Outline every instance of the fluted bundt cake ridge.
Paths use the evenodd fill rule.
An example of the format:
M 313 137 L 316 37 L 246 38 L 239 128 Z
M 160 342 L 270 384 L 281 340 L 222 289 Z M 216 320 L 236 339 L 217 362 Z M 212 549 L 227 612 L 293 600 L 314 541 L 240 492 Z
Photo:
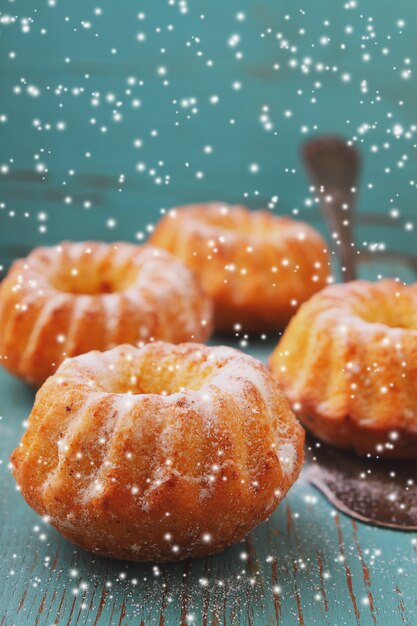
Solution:
M 93 352 L 65 361 L 40 389 L 21 444 L 12 455 L 13 472 L 26 500 L 40 515 L 48 515 L 53 525 L 75 543 L 100 554 L 135 560 L 169 560 L 215 552 L 240 539 L 271 513 L 296 479 L 302 464 L 303 433 L 280 390 L 265 366 L 254 359 L 231 348 L 155 342 L 138 349 L 125 344 L 104 353 Z
M 282 328 L 296 311 L 299 305 L 326 284 L 330 275 L 329 258 L 324 241 L 318 232 L 306 223 L 286 217 L 279 217 L 267 211 L 250 211 L 242 206 L 235 206 L 219 203 L 209 203 L 180 207 L 169 211 L 156 227 L 151 237 L 151 242 L 171 252 L 189 266 L 199 278 L 205 290 L 215 300 L 215 329 L 231 331 L 237 323 L 246 331 L 265 332 Z
M 167 252 L 148 246 L 138 246 L 123 242 L 108 244 L 97 242 L 64 242 L 56 246 L 34 249 L 27 258 L 16 261 L 0 286 L 0 363 L 13 373 L 36 385 L 41 384 L 64 359 L 94 349 L 104 350 L 121 343 L 137 345 L 153 339 L 167 340 L 177 343 L 190 340 L 203 341 L 209 336 L 211 329 L 211 304 L 190 270 Z
M 318 293 L 302 306 L 290 323 L 270 360 L 272 370 L 303 423 L 318 437 L 337 446 L 351 448 L 362 454 L 368 453 L 396 457 L 417 458 L 417 285 L 405 286 L 397 281 L 385 279 L 375 283 L 360 280 L 341 285 L 333 285 Z

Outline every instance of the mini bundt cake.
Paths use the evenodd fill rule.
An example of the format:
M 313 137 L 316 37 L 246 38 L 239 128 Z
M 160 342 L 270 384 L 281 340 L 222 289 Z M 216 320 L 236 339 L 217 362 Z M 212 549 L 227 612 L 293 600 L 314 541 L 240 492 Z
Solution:
M 0 363 L 12 373 L 35 385 L 40 385 L 64 359 L 94 349 L 104 350 L 122 343 L 137 345 L 156 339 L 178 343 L 192 340 L 205 342 L 211 331 L 212 305 L 191 271 L 167 252 L 148 246 L 137 246 L 127 243 L 108 244 L 96 242 L 73 243 L 66 242 L 54 247 L 34 249 L 27 258 L 15 261 L 0 287 Z
M 264 332 L 278 330 L 285 326 L 300 304 L 325 285 L 329 277 L 329 259 L 323 239 L 313 228 L 302 222 L 298 222 L 286 217 L 278 217 L 266 211 L 251 211 L 241 206 L 230 206 L 218 203 L 194 205 L 171 210 L 156 227 L 151 239 L 152 243 L 171 252 L 192 268 L 201 281 L 205 290 L 213 299 L 215 307 L 215 329 L 222 331 L 229 331 L 240 326 L 245 332 Z
M 106 352 L 91 352 L 65 361 L 38 391 L 25 435 L 11 458 L 14 475 L 25 499 L 39 514 L 48 516 L 52 525 L 71 541 L 97 554 L 137 561 L 166 561 L 213 553 L 242 538 L 256 525 L 268 517 L 297 478 L 303 462 L 303 432 L 276 382 L 263 364 L 234 349 L 189 343 L 178 345 L 155 341 L 139 349 L 129 345 L 120 346 Z
M 393 280 L 382 280 L 375 283 L 359 280 L 348 283 L 330 286 L 314 296 L 302 306 L 290 323 L 270 360 L 270 367 L 304 425 L 319 438 L 338 447 L 354 449 L 360 455 L 370 454 L 398 458 L 417 458 L 417 285 L 405 286 Z

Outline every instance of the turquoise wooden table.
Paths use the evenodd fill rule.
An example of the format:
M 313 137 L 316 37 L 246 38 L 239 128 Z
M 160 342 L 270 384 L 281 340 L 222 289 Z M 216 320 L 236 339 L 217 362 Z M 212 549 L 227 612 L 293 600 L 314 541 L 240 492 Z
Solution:
M 164 209 L 182 203 L 213 199 L 242 202 L 307 219 L 329 237 L 318 215 L 317 200 L 299 163 L 299 144 L 317 133 L 338 132 L 360 147 L 364 162 L 356 240 L 367 251 L 377 248 L 415 252 L 417 94 L 415 69 L 417 4 L 412 0 L 385 2 L 378 0 L 243 0 L 226 3 L 216 0 L 156 0 L 152 2 L 83 2 L 4 0 L 0 11 L 0 278 L 13 259 L 37 245 L 55 243 L 65 238 L 143 241 Z M 242 543 L 213 558 L 157 567 L 98 559 L 69 544 L 26 506 L 16 489 L 7 462 L 21 435 L 34 398 L 33 390 L 0 371 L 0 625 L 148 625 L 265 626 L 270 624 L 395 626 L 417 624 L 417 537 L 411 533 L 393 532 L 356 523 L 335 510 L 302 476 L 278 510 Z M 270 337 L 265 343 L 254 337 L 240 347 L 265 361 L 278 337 Z M 374 279 L 380 274 L 415 278 L 402 267 L 371 264 L 365 274 Z
M 224 553 L 202 560 L 192 560 L 173 565 L 141 565 L 97 558 L 70 544 L 27 507 L 17 491 L 8 467 L 8 456 L 20 438 L 34 395 L 28 387 L 2 372 L 0 376 L 1 452 L 1 501 L 0 622 L 1 626 L 59 624 L 71 626 L 86 624 L 103 625 L 176 625 L 196 624 L 200 626 L 240 625 L 265 626 L 275 624 L 307 626 L 313 624 L 334 626 L 364 624 L 383 626 L 410 625 L 417 624 L 417 537 L 412 534 L 379 529 L 358 523 L 339 513 L 302 477 L 270 519 L 251 533 L 244 542 L 228 549 Z M 249 352 L 264 359 L 273 345 L 249 342 Z

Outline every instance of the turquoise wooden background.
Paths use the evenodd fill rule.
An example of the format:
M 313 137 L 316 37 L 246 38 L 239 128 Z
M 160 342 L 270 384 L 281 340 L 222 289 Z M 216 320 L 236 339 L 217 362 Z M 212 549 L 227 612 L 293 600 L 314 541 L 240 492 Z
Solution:
M 354 140 L 363 151 L 365 168 L 360 199 L 362 210 L 384 212 L 390 227 L 364 228 L 359 239 L 368 241 L 395 240 L 403 247 L 414 248 L 415 232 L 403 229 L 407 215 L 414 216 L 416 200 L 416 37 L 417 4 L 413 0 L 385 1 L 320 0 L 313 3 L 302 0 L 186 1 L 120 2 L 3 1 L 1 31 L 0 162 L 2 166 L 0 224 L 2 241 L 8 245 L 31 245 L 56 241 L 65 237 L 133 238 L 148 223 L 154 222 L 160 209 L 180 203 L 217 198 L 259 206 L 278 196 L 277 211 L 289 212 L 295 209 L 316 222 L 316 206 L 306 206 L 312 198 L 298 156 L 300 142 L 316 133 L 337 132 Z M 392 209 L 400 211 L 400 218 L 389 218 Z M 118 222 L 113 229 L 107 227 L 108 219 Z M 258 172 L 251 173 L 251 165 L 258 165 Z
M 389 248 L 415 251 L 417 92 L 416 88 L 417 4 L 414 0 L 269 0 L 116 2 L 3 0 L 0 9 L 0 262 L 5 271 L 12 259 L 34 246 L 66 239 L 126 239 L 139 242 L 162 210 L 175 204 L 214 199 L 273 207 L 276 212 L 297 214 L 325 231 L 299 159 L 299 144 L 316 133 L 337 132 L 356 142 L 363 155 L 364 170 L 360 188 L 359 243 L 382 243 Z M 413 535 L 380 530 L 353 523 L 335 510 L 302 479 L 268 523 L 257 529 L 245 543 L 209 560 L 157 568 L 95 559 L 67 543 L 30 511 L 16 491 L 8 469 L 8 457 L 19 438 L 34 397 L 31 390 L 2 372 L 0 376 L 1 544 L 0 625 L 103 624 L 249 624 L 260 626 L 271 624 L 374 624 L 385 626 L 417 623 L 417 541 Z M 248 350 L 264 359 L 273 346 L 249 342 Z

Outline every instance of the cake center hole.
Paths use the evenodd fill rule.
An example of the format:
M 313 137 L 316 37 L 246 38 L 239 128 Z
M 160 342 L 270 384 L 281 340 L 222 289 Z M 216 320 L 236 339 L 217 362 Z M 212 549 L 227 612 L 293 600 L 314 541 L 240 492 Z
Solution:
M 124 291 L 134 283 L 137 277 L 137 269 L 131 268 L 107 268 L 105 269 L 95 268 L 92 263 L 89 268 L 82 269 L 75 266 L 66 271 L 60 270 L 52 277 L 52 283 L 54 287 L 60 291 L 77 295 L 95 295 L 106 294 Z
M 124 394 L 128 393 L 135 394 L 151 394 L 167 396 L 175 394 L 185 390 L 196 391 L 200 390 L 206 381 L 213 373 L 215 367 L 201 367 L 201 363 L 188 363 L 181 367 L 167 359 L 160 362 L 153 363 L 151 367 L 136 369 L 133 362 L 127 371 L 120 367 L 114 372 L 115 376 L 112 381 L 111 388 L 111 393 Z
M 391 328 L 396 328 L 410 330 L 417 330 L 417 313 L 409 306 L 404 306 L 405 302 L 398 302 L 394 301 L 381 307 L 378 301 L 371 306 L 367 306 L 366 310 L 362 311 L 362 318 L 369 323 L 377 323 L 382 324 Z

